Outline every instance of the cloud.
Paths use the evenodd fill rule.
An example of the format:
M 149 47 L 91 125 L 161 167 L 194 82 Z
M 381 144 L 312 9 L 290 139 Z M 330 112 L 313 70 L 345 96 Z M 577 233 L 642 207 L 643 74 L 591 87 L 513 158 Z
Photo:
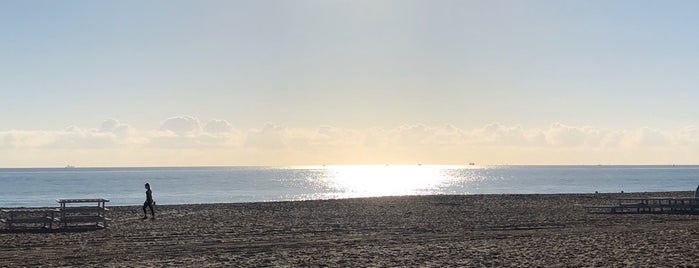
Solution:
M 117 120 L 115 119 L 108 119 L 103 122 L 99 130 L 100 132 L 107 133 L 112 133 L 118 136 L 123 137 L 128 136 L 132 134 L 132 129 L 129 125 L 123 124 Z
M 392 136 L 390 140 L 394 142 L 397 142 L 403 145 L 412 146 L 417 146 L 422 145 L 425 140 L 429 137 L 434 134 L 435 130 L 431 128 L 421 124 L 415 125 L 409 125 L 401 126 L 391 132 Z
M 693 126 L 689 126 L 680 130 L 676 136 L 675 141 L 678 145 L 684 146 L 689 145 L 699 145 L 699 127 Z
M 284 126 L 279 126 L 268 123 L 261 129 L 255 129 L 248 131 L 244 144 L 245 147 L 251 148 L 274 149 L 280 149 L 286 146 L 285 137 L 287 134 L 287 130 Z
M 243 138 L 241 132 L 234 129 L 230 123 L 224 120 L 212 120 L 202 129 L 198 118 L 190 116 L 182 116 L 178 117 L 173 117 L 168 119 L 162 123 L 159 131 L 151 131 L 144 134 L 149 140 L 147 147 L 166 149 L 181 149 L 185 148 L 196 149 L 207 149 L 219 147 L 230 147 L 240 145 Z
M 0 147 L 5 148 L 13 148 L 20 149 L 24 148 L 39 149 L 80 149 L 85 148 L 96 149 L 128 147 L 142 143 L 144 141 L 134 136 L 134 130 L 130 127 L 114 119 L 110 119 L 103 122 L 100 128 L 94 129 L 70 126 L 62 130 L 15 130 L 0 132 Z
M 528 130 L 519 125 L 511 126 L 507 126 L 499 124 L 489 124 L 484 127 L 468 131 L 467 141 L 471 144 L 496 145 L 507 146 L 527 146 L 545 145 L 545 140 L 544 139 L 545 133 L 538 129 L 532 129 Z
M 345 163 L 379 163 L 412 162 L 429 163 L 433 161 L 462 163 L 477 159 L 499 163 L 524 163 L 631 162 L 635 159 L 640 162 L 662 161 L 674 157 L 690 161 L 699 157 L 694 151 L 699 150 L 699 127 L 690 126 L 674 131 L 646 127 L 635 129 L 608 129 L 589 126 L 578 126 L 555 123 L 545 128 L 526 128 L 520 125 L 489 124 L 473 128 L 460 128 L 454 125 L 432 126 L 424 124 L 409 124 L 386 128 L 344 128 L 327 125 L 313 128 L 292 127 L 268 123 L 258 128 L 237 129 L 228 121 L 217 119 L 208 121 L 202 128 L 199 118 L 191 116 L 180 116 L 167 119 L 153 129 L 139 129 L 114 119 L 107 119 L 95 128 L 73 126 L 58 130 L 16 130 L 0 131 L 0 162 L 5 163 L 19 162 L 15 157 L 24 156 L 23 163 L 31 163 L 33 158 L 40 159 L 63 152 L 65 158 L 84 156 L 83 162 L 101 162 L 111 165 L 111 156 L 121 155 L 126 162 L 147 157 L 143 163 L 158 163 L 159 159 L 173 161 L 216 162 L 210 164 L 286 164 L 306 161 L 328 163 L 340 162 Z
M 682 136 L 682 132 L 673 135 L 673 134 L 656 129 L 655 129 L 645 127 L 638 130 L 629 133 L 620 143 L 628 147 L 646 147 L 653 148 L 664 147 L 673 145 L 673 136 L 677 137 Z
M 450 146 L 456 144 L 462 144 L 467 143 L 467 134 L 462 130 L 452 125 L 446 125 L 440 128 L 435 128 L 433 133 L 424 141 L 429 144 L 434 144 Z
M 311 134 L 312 138 L 311 144 L 321 147 L 350 147 L 361 146 L 363 137 L 360 131 L 349 129 L 340 128 L 331 126 L 320 126 Z
M 0 148 L 36 148 L 46 146 L 52 143 L 56 139 L 57 133 L 56 131 L 31 131 L 13 130 L 8 131 L 0 132 Z
M 556 123 L 551 125 L 544 135 L 548 144 L 556 146 L 573 147 L 585 146 L 592 147 L 600 146 L 601 142 L 605 135 L 603 130 L 597 128 L 585 126 L 570 126 L 558 123 Z
M 228 122 L 224 120 L 213 120 L 208 123 L 204 129 L 204 131 L 205 131 L 209 133 L 229 133 L 234 130 L 233 129 L 232 125 Z
M 190 116 L 180 116 L 169 118 L 162 123 L 159 130 L 165 131 L 169 131 L 178 135 L 193 135 L 198 133 L 202 130 L 198 119 L 194 117 Z
M 452 125 L 445 125 L 441 127 L 435 127 L 422 124 L 416 124 L 412 125 L 405 125 L 390 129 L 375 128 L 368 130 L 364 139 L 364 144 L 374 146 L 390 146 L 413 147 L 435 147 L 458 145 L 465 144 L 469 142 L 467 134 L 462 130 L 457 128 Z
M 82 129 L 75 126 L 72 126 L 65 129 L 64 131 L 55 133 L 54 139 L 47 147 L 66 149 L 81 148 L 104 148 L 113 146 L 115 143 L 112 135 L 86 129 Z
M 37 148 L 52 147 L 75 148 L 95 148 L 115 146 L 146 146 L 166 148 L 229 146 L 239 146 L 247 148 L 281 149 L 288 148 L 305 149 L 303 148 L 372 147 L 392 148 L 403 147 L 441 147 L 462 146 L 555 147 L 567 148 L 580 147 L 590 148 L 637 147 L 656 147 L 686 145 L 699 145 L 699 128 L 690 126 L 674 133 L 650 128 L 643 128 L 632 130 L 611 130 L 585 126 L 572 126 L 559 123 L 554 123 L 546 129 L 531 128 L 527 129 L 519 125 L 509 126 L 498 124 L 489 124 L 479 128 L 463 129 L 450 125 L 438 127 L 421 124 L 404 125 L 391 128 L 350 129 L 330 126 L 323 126 L 315 128 L 293 128 L 267 123 L 263 127 L 244 130 L 235 129 L 230 122 L 223 120 L 211 120 L 202 128 L 198 118 L 190 116 L 180 116 L 166 119 L 157 130 L 138 130 L 115 119 L 105 120 L 98 128 L 92 129 L 73 126 L 60 130 L 41 130 L 37 131 L 15 130 L 0 132 L 0 146 L 18 148 Z

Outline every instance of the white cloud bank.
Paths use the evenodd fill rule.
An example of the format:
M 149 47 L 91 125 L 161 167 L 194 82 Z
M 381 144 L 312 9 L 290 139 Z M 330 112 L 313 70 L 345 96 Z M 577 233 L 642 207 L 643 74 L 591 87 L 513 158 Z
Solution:
M 97 128 L 68 127 L 62 130 L 0 130 L 0 166 L 59 166 L 69 164 L 84 166 L 159 166 L 182 165 L 263 165 L 409 163 L 461 164 L 471 162 L 487 164 L 687 164 L 699 162 L 699 127 L 691 126 L 674 131 L 649 128 L 631 129 L 607 129 L 590 126 L 574 126 L 556 123 L 544 128 L 530 128 L 493 124 L 471 129 L 460 128 L 451 125 L 433 126 L 419 124 L 398 126 L 390 128 L 351 129 L 328 126 L 313 128 L 294 128 L 281 125 L 266 124 L 259 128 L 238 129 L 228 121 L 216 119 L 203 123 L 194 116 L 180 116 L 166 119 L 155 129 L 137 129 L 115 119 L 106 120 Z

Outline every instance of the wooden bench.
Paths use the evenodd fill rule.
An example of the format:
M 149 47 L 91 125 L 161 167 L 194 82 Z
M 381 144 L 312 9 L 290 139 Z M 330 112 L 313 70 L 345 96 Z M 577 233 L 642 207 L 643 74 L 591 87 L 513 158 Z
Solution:
M 60 204 L 58 220 L 66 229 L 70 223 L 72 227 L 83 227 L 92 226 L 102 228 L 107 228 L 107 222 L 112 219 L 107 218 L 106 213 L 110 209 L 106 208 L 106 203 L 110 201 L 106 199 L 59 199 L 56 201 Z M 85 205 L 91 203 L 93 205 Z
M 617 199 L 618 205 L 589 206 L 584 207 L 588 213 L 662 213 L 666 212 L 675 213 L 694 213 L 699 211 L 699 198 L 689 197 L 628 197 Z
M 633 212 L 637 213 L 650 211 L 648 207 L 641 205 L 633 205 L 629 204 L 629 205 L 605 206 L 584 206 L 584 207 L 588 213 L 633 213 Z
M 0 221 L 5 223 L 7 229 L 10 230 L 20 227 L 29 228 L 33 228 L 37 227 L 51 229 L 53 228 L 53 222 L 56 221 L 55 215 L 59 210 L 56 208 L 5 208 L 1 210 L 5 214 L 5 218 L 0 220 Z

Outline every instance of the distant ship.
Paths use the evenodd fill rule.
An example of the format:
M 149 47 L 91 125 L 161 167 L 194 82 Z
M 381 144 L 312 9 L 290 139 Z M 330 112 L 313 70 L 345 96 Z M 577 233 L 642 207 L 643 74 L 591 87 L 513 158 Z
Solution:
M 64 167 L 67 169 L 72 169 L 76 167 L 72 165 L 68 165 Z
M 471 162 L 467 165 L 472 166 L 476 165 L 474 164 L 476 163 Z

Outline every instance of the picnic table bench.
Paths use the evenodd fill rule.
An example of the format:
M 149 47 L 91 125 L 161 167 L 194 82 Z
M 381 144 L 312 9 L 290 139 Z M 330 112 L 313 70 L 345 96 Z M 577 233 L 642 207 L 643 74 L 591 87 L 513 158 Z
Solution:
M 11 230 L 17 227 L 26 227 L 24 228 L 38 227 L 52 229 L 54 220 L 56 222 L 55 214 L 60 210 L 56 208 L 3 208 L 1 211 L 5 214 L 5 218 L 0 220 L 0 221 L 5 223 L 7 229 Z
M 112 220 L 106 217 L 106 213 L 110 209 L 106 208 L 106 204 L 110 200 L 98 198 L 96 199 L 57 199 L 56 201 L 60 204 L 58 221 L 63 224 L 63 228 L 67 228 L 69 224 L 76 227 L 93 226 L 104 228 L 107 228 L 107 222 Z
M 624 198 L 617 198 L 617 205 L 584 206 L 589 213 L 652 213 L 675 212 L 692 212 L 699 211 L 699 198 L 691 197 L 628 197 Z

